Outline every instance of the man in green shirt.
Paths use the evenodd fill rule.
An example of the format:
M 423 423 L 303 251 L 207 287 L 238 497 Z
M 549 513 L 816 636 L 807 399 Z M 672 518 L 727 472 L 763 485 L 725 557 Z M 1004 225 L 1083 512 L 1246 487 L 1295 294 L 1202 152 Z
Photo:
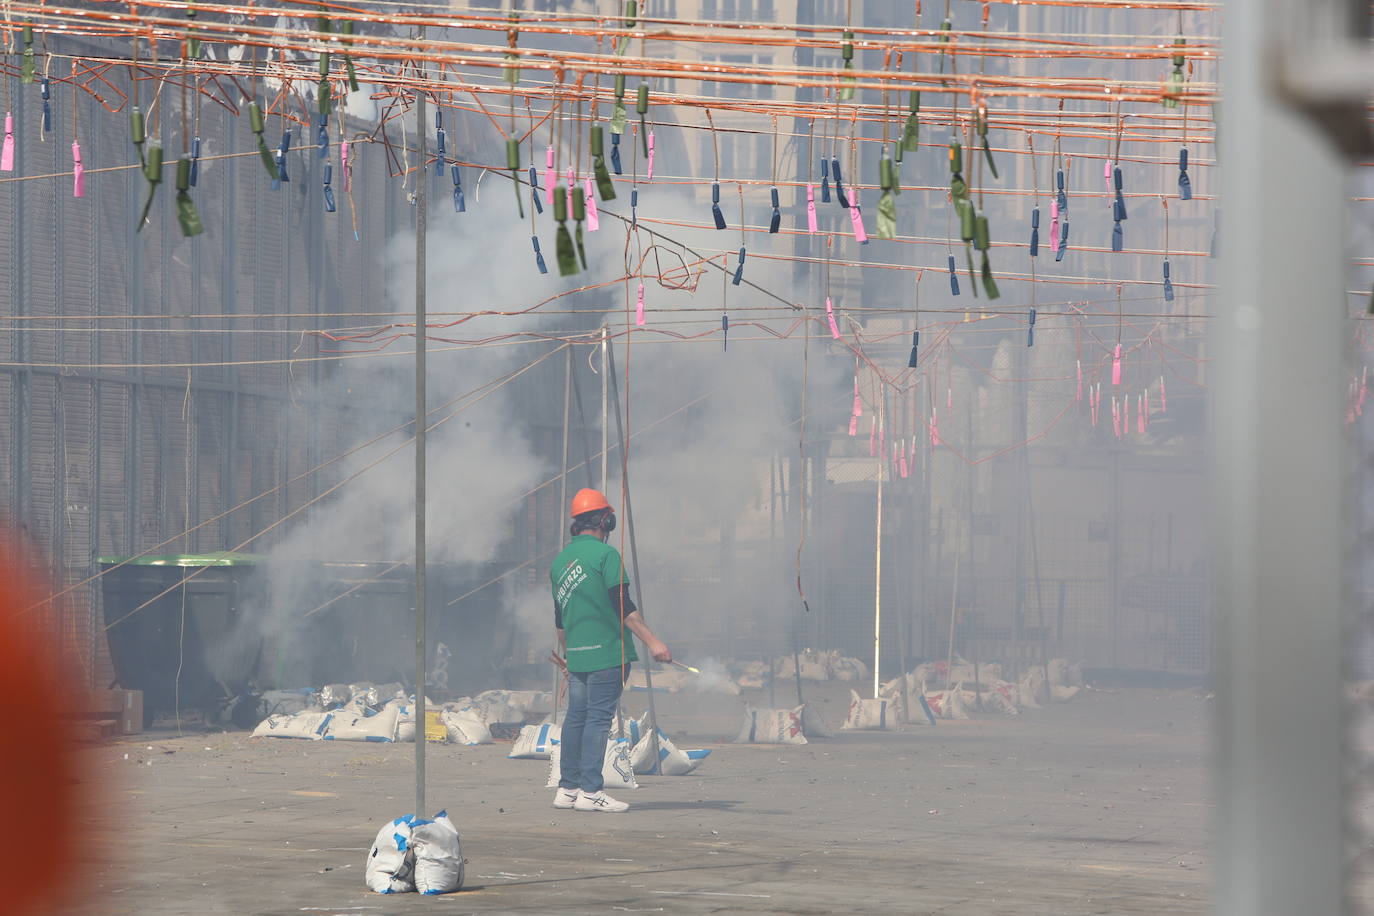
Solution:
M 561 773 L 553 807 L 614 813 L 627 811 L 628 804 L 614 799 L 603 791 L 603 767 L 610 725 L 632 662 L 638 660 L 633 641 L 626 636 L 627 629 L 640 638 L 654 659 L 664 663 L 673 660 L 669 648 L 653 634 L 629 597 L 629 585 L 619 553 L 605 541 L 616 524 L 615 513 L 601 492 L 584 488 L 572 499 L 572 539 L 551 565 L 550 576 L 559 646 L 565 655 L 554 658 L 566 671 L 569 687 L 568 706 L 560 737 Z

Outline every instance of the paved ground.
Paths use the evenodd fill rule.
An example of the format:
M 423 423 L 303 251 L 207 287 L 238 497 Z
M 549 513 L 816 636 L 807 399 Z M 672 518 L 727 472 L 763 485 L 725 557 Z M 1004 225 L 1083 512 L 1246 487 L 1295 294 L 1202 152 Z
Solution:
M 545 762 L 506 760 L 507 747 L 434 747 L 430 755 L 429 807 L 447 807 L 462 831 L 470 889 L 452 897 L 376 896 L 363 887 L 363 858 L 380 823 L 413 808 L 412 746 L 250 739 L 244 733 L 181 736 L 158 732 L 89 750 L 93 764 L 112 779 L 93 851 L 104 860 L 86 873 L 90 899 L 78 912 L 286 914 L 499 913 L 824 913 L 1057 914 L 1203 913 L 1206 908 L 1210 808 L 1205 791 L 1206 718 L 1212 703 L 1194 691 L 1101 691 L 1011 720 L 995 717 L 887 733 L 855 733 L 798 748 L 718 744 L 733 727 L 738 699 L 664 699 L 659 719 L 671 734 L 689 733 L 716 751 L 696 774 L 652 779 L 624 797 L 635 805 L 627 815 L 580 814 L 549 809 Z M 833 689 L 817 691 L 818 706 L 834 721 L 846 694 Z

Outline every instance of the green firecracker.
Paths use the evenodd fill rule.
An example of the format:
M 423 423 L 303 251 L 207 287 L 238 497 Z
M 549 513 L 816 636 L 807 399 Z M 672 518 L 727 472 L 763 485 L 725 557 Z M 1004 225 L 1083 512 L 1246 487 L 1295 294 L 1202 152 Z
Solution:
M 555 253 L 561 277 L 575 275 L 578 271 L 578 264 L 572 237 L 566 225 L 567 213 L 567 187 L 562 184 L 557 184 L 554 189 L 553 198 L 553 217 L 558 224 L 555 237 Z
M 189 195 L 189 191 L 192 162 L 189 156 L 178 157 L 176 179 L 176 208 L 178 219 L 183 235 L 191 237 L 201 234 L 204 230 L 197 209 Z

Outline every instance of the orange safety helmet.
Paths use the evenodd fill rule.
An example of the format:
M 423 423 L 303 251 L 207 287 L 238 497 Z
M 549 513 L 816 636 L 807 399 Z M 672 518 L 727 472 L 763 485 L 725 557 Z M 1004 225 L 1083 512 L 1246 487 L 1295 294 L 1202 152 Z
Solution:
M 571 517 L 576 517 L 585 513 L 603 510 L 612 510 L 604 494 L 596 490 L 588 488 L 583 488 L 576 493 L 571 504 Z

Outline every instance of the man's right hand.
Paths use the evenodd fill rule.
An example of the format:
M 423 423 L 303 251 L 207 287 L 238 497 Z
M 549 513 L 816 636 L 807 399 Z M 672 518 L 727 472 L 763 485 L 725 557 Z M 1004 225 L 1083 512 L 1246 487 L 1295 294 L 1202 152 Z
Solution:
M 662 663 L 672 663 L 672 653 L 666 644 L 657 640 L 647 646 L 653 659 Z

